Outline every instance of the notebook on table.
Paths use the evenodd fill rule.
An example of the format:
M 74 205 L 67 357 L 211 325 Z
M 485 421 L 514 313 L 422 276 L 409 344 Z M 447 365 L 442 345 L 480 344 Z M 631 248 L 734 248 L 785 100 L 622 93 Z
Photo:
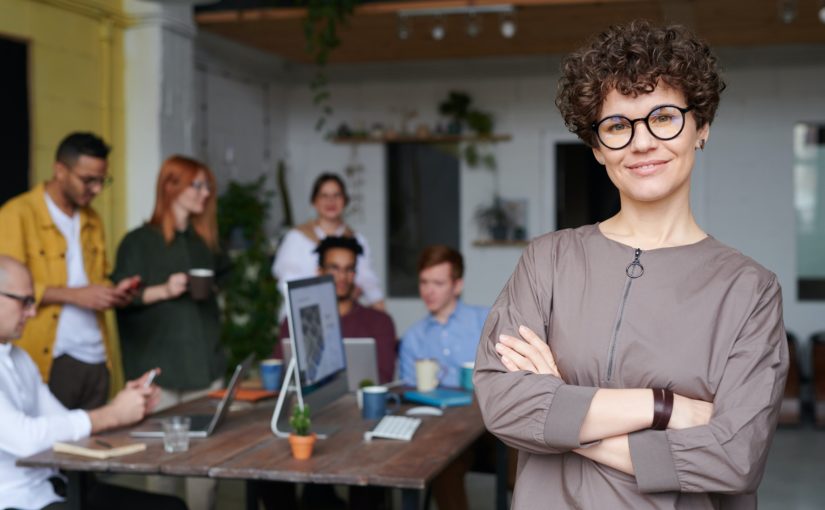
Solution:
M 240 363 L 236 367 L 230 382 L 222 399 L 217 406 L 213 415 L 188 415 L 190 419 L 190 429 L 188 434 L 189 438 L 204 438 L 210 436 L 225 418 L 234 399 L 244 375 L 253 361 L 255 355 L 251 354 Z M 149 419 L 144 426 L 130 432 L 131 437 L 156 438 L 164 437 L 161 419 Z
M 403 392 L 404 400 L 411 402 L 433 406 L 441 408 L 470 405 L 472 402 L 472 393 L 463 390 L 442 388 L 438 388 L 427 392 L 421 392 L 413 390 Z
M 89 437 L 78 441 L 68 442 L 55 442 L 53 445 L 53 451 L 57 453 L 64 453 L 99 459 L 105 459 L 134 453 L 146 450 L 146 444 L 131 442 L 121 439 Z

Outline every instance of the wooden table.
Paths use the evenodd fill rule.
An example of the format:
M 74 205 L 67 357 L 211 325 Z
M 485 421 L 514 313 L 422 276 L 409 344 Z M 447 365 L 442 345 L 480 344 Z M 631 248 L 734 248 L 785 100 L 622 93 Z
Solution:
M 353 395 L 347 395 L 313 416 L 314 423 L 341 427 L 332 436 L 316 443 L 312 459 L 298 462 L 292 458 L 287 440 L 275 437 L 270 430 L 270 420 L 274 403 L 268 401 L 254 409 L 233 412 L 209 439 L 191 440 L 188 452 L 170 454 L 163 451 L 162 439 L 139 439 L 148 443 L 145 452 L 104 460 L 98 460 L 46 451 L 18 461 L 19 466 L 58 468 L 66 472 L 69 479 L 69 508 L 82 509 L 84 474 L 96 472 L 207 477 L 219 479 L 268 480 L 301 483 L 317 483 L 400 488 L 403 510 L 417 510 L 422 505 L 422 496 L 428 485 L 445 467 L 478 439 L 485 431 L 478 405 L 446 409 L 443 417 L 422 417 L 422 422 L 411 442 L 376 439 L 366 442 L 362 435 L 375 425 L 375 421 L 362 420 Z M 161 415 L 207 413 L 214 409 L 214 401 L 204 399 L 166 411 Z M 502 476 L 506 461 L 499 455 L 497 498 L 499 508 L 506 508 L 506 476 Z M 129 428 L 106 433 L 102 437 L 127 436 Z M 247 496 L 247 508 L 257 508 L 256 498 Z

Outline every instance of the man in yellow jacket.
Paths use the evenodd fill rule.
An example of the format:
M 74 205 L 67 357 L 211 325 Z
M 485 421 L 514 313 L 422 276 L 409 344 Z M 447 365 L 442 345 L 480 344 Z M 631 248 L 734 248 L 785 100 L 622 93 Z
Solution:
M 37 313 L 25 329 L 19 343 L 34 360 L 53 394 L 69 409 L 94 409 L 106 403 L 109 385 L 109 347 L 103 313 L 108 308 L 128 304 L 139 284 L 138 278 L 126 278 L 114 287 L 107 278 L 107 268 L 102 221 L 89 204 L 112 179 L 107 175 L 107 159 L 109 148 L 101 139 L 91 133 L 72 133 L 59 144 L 52 179 L 12 199 L 0 209 L 0 253 L 13 257 L 29 267 L 34 280 Z

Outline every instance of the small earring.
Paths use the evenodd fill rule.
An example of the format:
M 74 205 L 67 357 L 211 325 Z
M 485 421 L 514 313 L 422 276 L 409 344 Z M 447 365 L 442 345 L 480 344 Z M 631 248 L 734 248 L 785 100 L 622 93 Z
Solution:
M 698 150 L 702 150 L 703 152 L 705 145 L 705 139 L 700 139 L 699 141 L 699 145 L 697 148 Z

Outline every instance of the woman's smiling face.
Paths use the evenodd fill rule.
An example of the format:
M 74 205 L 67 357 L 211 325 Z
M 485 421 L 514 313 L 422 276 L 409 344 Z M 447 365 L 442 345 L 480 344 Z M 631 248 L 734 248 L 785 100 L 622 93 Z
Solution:
M 628 145 L 622 149 L 612 150 L 600 143 L 592 150 L 599 163 L 605 166 L 609 177 L 618 189 L 624 204 L 627 200 L 646 203 L 658 202 L 683 194 L 689 194 L 691 172 L 695 162 L 695 149 L 707 138 L 709 131 L 708 124 L 698 129 L 692 113 L 688 112 L 685 117 L 682 133 L 670 140 L 659 140 L 651 134 L 644 122 L 636 122 L 634 136 Z M 612 116 L 621 116 L 631 119 L 645 118 L 655 109 L 663 105 L 672 105 L 682 108 L 688 107 L 683 93 L 660 82 L 652 92 L 634 97 L 622 95 L 614 89 L 604 99 L 597 120 Z

